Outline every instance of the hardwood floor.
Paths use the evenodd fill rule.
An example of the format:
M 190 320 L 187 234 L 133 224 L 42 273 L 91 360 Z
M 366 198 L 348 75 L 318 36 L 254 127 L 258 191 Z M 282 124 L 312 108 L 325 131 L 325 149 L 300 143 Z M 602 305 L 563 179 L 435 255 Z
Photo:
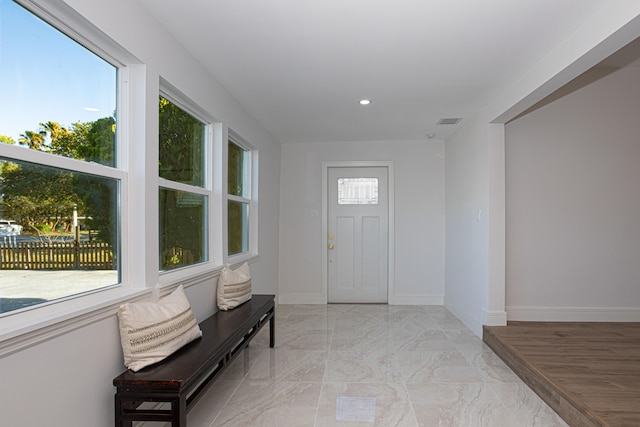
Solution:
M 507 326 L 497 327 L 484 327 L 483 340 L 499 356 L 544 400 L 571 426 L 587 427 L 596 426 L 640 426 L 640 323 L 509 322 Z

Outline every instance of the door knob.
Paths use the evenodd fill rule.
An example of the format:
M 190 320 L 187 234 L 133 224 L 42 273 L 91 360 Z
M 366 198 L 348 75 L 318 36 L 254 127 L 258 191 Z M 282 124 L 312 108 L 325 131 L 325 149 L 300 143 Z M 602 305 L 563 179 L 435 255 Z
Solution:
M 331 249 L 335 248 L 334 247 L 334 245 L 335 244 L 332 243 L 328 244 L 328 248 Z

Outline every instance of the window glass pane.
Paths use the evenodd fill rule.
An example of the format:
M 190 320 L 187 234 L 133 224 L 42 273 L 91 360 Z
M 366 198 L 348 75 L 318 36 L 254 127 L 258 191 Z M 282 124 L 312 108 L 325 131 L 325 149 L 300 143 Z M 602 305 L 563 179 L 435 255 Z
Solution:
M 37 150 L 112 166 L 116 166 L 116 147 L 115 140 L 117 93 L 117 68 L 97 56 L 12 1 L 0 1 L 0 141 L 11 144 L 19 144 Z
M 338 204 L 344 205 L 347 204 L 378 204 L 378 178 L 338 178 Z
M 169 270 L 202 262 L 207 260 L 205 231 L 206 227 L 207 197 L 203 195 L 161 188 L 159 193 L 160 215 L 160 265 L 162 270 Z
M 228 194 L 243 197 L 249 197 L 247 181 L 248 154 L 249 155 L 248 151 L 230 141 L 228 145 Z
M 119 182 L 114 179 L 102 177 L 0 157 L 0 280 L 0 314 L 9 311 L 89 291 L 119 283 L 118 216 Z
M 163 97 L 160 97 L 159 106 L 159 171 L 160 177 L 173 181 L 201 187 L 204 187 L 204 155 L 205 125 L 198 120 Z
M 232 255 L 249 251 L 249 204 L 230 200 L 228 200 L 228 254 Z

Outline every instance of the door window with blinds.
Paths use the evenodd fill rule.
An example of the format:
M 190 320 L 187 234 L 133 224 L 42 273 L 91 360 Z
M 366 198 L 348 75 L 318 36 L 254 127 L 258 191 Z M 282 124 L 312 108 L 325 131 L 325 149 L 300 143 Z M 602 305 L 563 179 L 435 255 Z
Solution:
M 338 205 L 374 205 L 378 204 L 378 178 L 340 178 L 337 180 L 338 186 Z

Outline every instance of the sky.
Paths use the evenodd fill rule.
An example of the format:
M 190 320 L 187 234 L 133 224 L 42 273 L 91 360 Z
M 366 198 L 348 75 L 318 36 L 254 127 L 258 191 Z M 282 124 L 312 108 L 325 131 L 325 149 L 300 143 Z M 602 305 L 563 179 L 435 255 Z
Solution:
M 117 69 L 10 0 L 0 0 L 0 135 L 9 136 L 17 142 L 20 135 L 27 131 L 40 131 L 39 123 L 54 121 L 69 129 L 72 123 L 94 121 L 100 118 L 112 116 L 116 108 Z

